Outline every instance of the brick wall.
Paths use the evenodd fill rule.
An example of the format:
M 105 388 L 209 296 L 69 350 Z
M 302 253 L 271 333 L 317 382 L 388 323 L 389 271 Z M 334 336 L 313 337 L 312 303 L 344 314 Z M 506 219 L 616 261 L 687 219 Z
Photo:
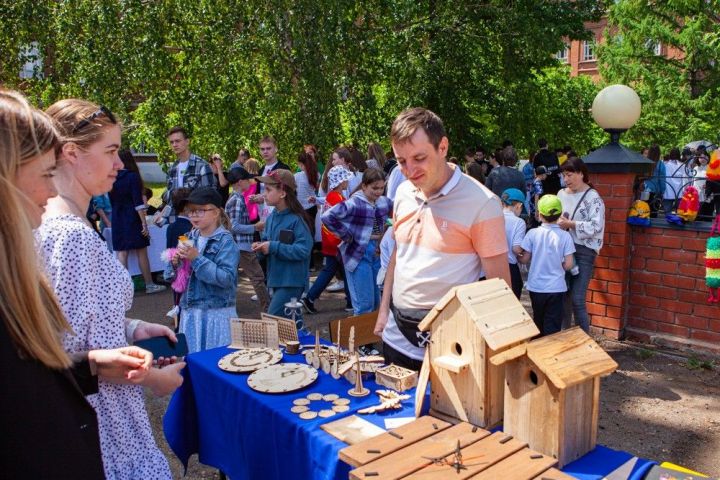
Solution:
M 707 304 L 708 290 L 705 284 L 704 254 L 708 233 L 704 232 L 666 228 L 652 228 L 632 227 L 628 304 L 625 335 L 639 340 L 720 353 L 720 304 Z

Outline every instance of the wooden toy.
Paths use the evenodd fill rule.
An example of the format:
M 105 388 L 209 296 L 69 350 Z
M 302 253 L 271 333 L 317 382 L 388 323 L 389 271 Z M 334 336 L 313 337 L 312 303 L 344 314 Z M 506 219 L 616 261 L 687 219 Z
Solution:
M 358 413 L 363 414 L 370 414 L 382 411 L 402 408 L 401 402 L 410 398 L 410 395 L 406 394 L 399 394 L 398 392 L 391 390 L 376 390 L 376 394 L 380 397 L 380 404 L 358 410 Z
M 506 379 L 504 403 L 505 416 L 503 426 L 505 432 L 527 442 L 530 447 L 558 459 L 560 468 L 595 448 L 596 442 L 599 408 L 600 377 L 611 373 L 619 366 L 599 345 L 582 330 L 576 327 L 523 344 L 495 355 L 491 360 L 492 364 L 500 367 L 505 365 Z
M 454 425 L 434 417 L 424 416 L 410 423 L 342 449 L 339 454 L 340 458 L 356 468 L 350 472 L 350 479 L 358 480 L 373 477 L 385 479 L 465 479 L 469 478 L 529 480 L 543 478 L 564 480 L 568 477 L 552 468 L 558 460 L 529 449 L 525 442 L 501 432 L 493 433 L 465 422 Z
M 265 393 L 285 393 L 303 388 L 311 384 L 317 379 L 318 375 L 317 370 L 310 366 L 304 364 L 294 363 L 284 363 L 270 366 L 257 370 L 248 377 L 248 385 L 254 390 Z
M 231 318 L 231 343 L 228 348 L 266 348 L 279 349 L 278 329 L 277 324 L 274 320 L 250 319 Z
M 294 320 L 269 314 L 262 312 L 261 315 L 261 319 L 266 320 L 271 320 L 277 323 L 279 345 L 287 345 L 287 342 L 298 342 L 299 346 L 299 339 L 296 324 Z
M 494 426 L 503 419 L 503 397 L 504 369 L 490 363 L 491 356 L 523 343 L 540 333 L 533 321 L 506 283 L 498 278 L 484 281 L 452 288 L 427 315 L 419 325 L 420 332 L 431 332 L 427 347 L 427 367 L 431 386 L 430 415 L 441 418 L 465 421 L 484 427 Z M 416 411 L 420 410 L 423 395 L 417 395 Z
M 244 373 L 251 372 L 270 365 L 276 364 L 282 360 L 282 353 L 279 349 L 261 348 L 251 348 L 249 349 L 242 349 L 224 356 L 218 361 L 218 367 L 223 370 L 234 373 Z
M 399 392 L 409 390 L 417 385 L 418 377 L 418 372 L 392 364 L 378 369 L 375 372 L 375 380 L 377 384 L 384 386 Z

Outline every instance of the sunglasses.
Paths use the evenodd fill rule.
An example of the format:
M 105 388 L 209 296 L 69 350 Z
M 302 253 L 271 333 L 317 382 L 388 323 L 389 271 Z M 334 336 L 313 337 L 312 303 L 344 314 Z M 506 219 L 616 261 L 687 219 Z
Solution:
M 110 110 L 106 107 L 101 105 L 98 110 L 86 118 L 82 120 L 76 125 L 72 131 L 72 135 L 83 128 L 89 125 L 97 118 L 104 115 L 110 120 L 112 124 L 117 124 L 116 118 Z

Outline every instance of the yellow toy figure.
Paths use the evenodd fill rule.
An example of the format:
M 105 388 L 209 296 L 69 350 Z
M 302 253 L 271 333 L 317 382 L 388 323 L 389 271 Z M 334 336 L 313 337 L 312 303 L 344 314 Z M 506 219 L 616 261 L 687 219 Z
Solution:
M 677 209 L 676 214 L 685 222 L 691 222 L 695 220 L 698 214 L 699 208 L 699 197 L 697 189 L 692 186 L 686 187 Z
M 706 175 L 708 180 L 716 181 L 720 181 L 720 149 L 717 149 L 712 152 L 710 159 L 707 166 Z
M 650 208 L 648 203 L 642 200 L 635 200 L 631 206 L 628 213 L 627 223 L 633 225 L 646 226 L 650 226 Z

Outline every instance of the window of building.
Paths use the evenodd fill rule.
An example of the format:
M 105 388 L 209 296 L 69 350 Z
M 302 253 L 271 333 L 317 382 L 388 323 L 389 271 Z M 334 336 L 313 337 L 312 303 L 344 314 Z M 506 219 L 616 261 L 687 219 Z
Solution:
M 594 41 L 582 41 L 582 50 L 583 52 L 582 57 L 583 61 L 591 61 L 596 59 L 595 52 L 595 46 Z
M 556 53 L 555 57 L 560 61 L 566 63 L 568 62 L 569 56 L 569 45 L 565 44 L 563 49 Z
M 25 61 L 18 76 L 23 79 L 40 78 L 42 77 L 42 58 L 41 58 L 38 46 L 38 42 L 32 42 L 21 50 L 19 56 L 21 61 Z
M 655 55 L 657 56 L 661 55 L 662 51 L 662 45 L 660 42 L 652 40 L 653 39 L 648 39 L 645 43 L 645 47 Z

